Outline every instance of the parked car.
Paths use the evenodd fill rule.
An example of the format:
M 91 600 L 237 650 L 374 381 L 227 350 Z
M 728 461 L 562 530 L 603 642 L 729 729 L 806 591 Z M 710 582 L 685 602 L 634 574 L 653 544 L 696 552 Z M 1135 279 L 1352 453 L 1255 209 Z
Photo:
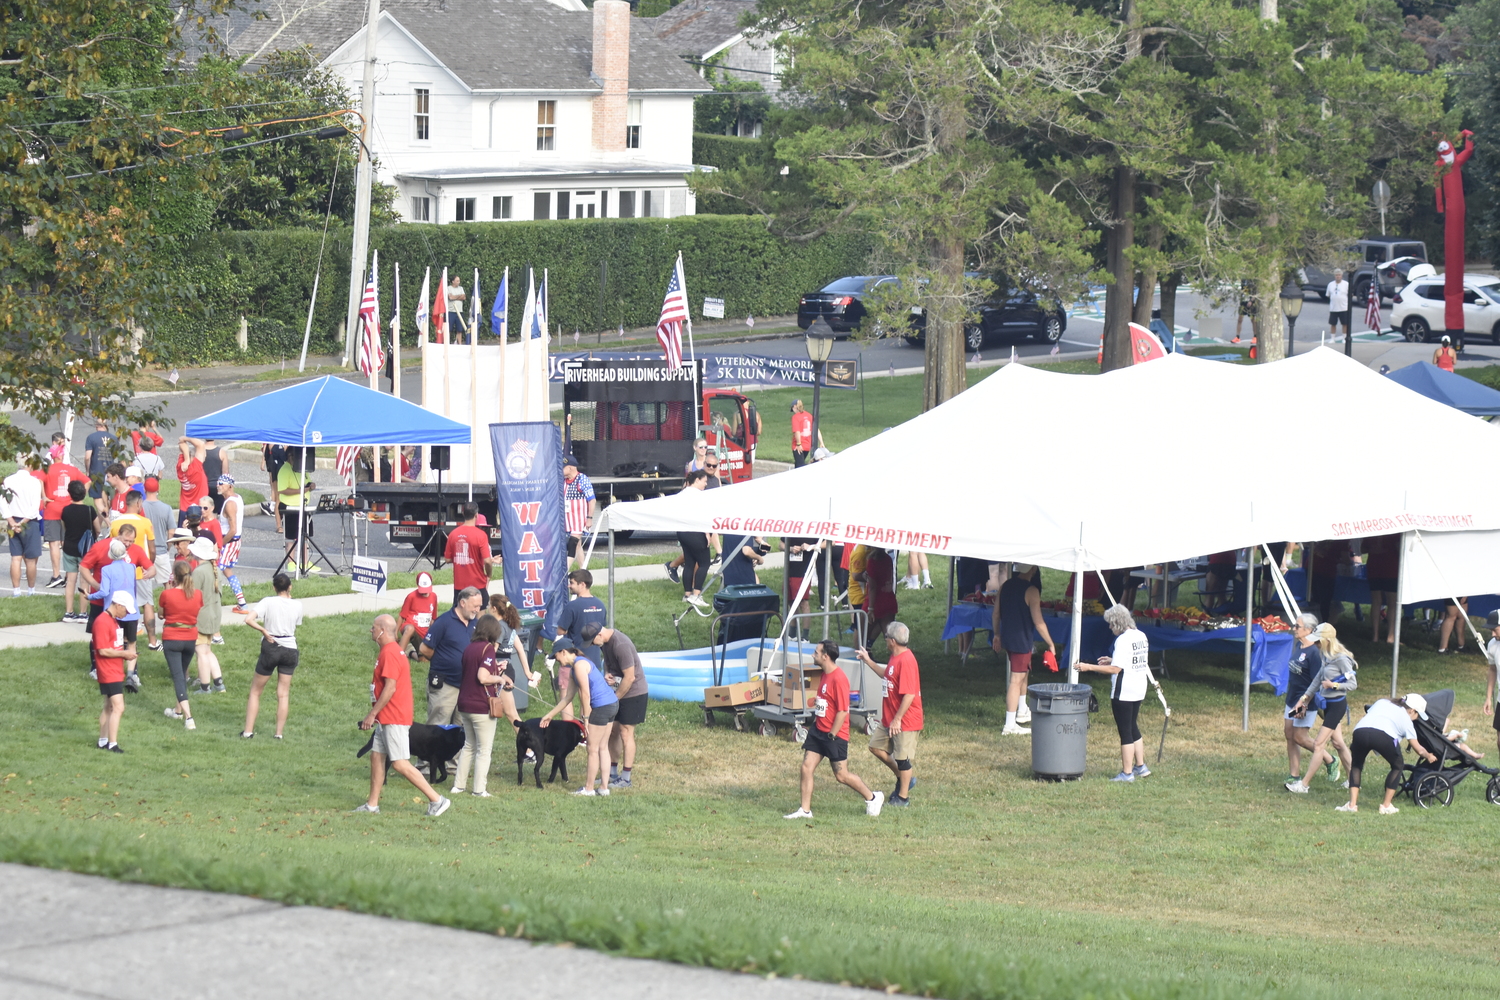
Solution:
M 1309 263 L 1298 272 L 1298 281 L 1305 292 L 1311 291 L 1326 303 L 1326 287 L 1332 280 L 1332 271 L 1335 266 L 1342 267 L 1350 284 L 1352 305 L 1365 306 L 1372 283 L 1379 282 L 1381 298 L 1392 298 L 1403 285 L 1401 269 L 1381 268 L 1401 258 L 1414 258 L 1413 264 L 1428 261 L 1426 247 L 1422 241 L 1390 236 L 1371 236 L 1356 243 L 1326 265 Z
M 1434 275 L 1418 278 L 1395 295 L 1391 325 L 1410 342 L 1428 342 L 1441 336 L 1445 329 L 1444 275 Z M 1500 346 L 1500 278 L 1483 274 L 1465 274 L 1464 279 L 1464 334 L 1487 338 Z
M 899 281 L 894 275 L 848 276 L 837 279 L 816 292 L 800 296 L 798 311 L 798 326 L 805 331 L 818 317 L 824 318 L 836 333 L 848 333 L 858 327 L 866 313 L 863 297 L 878 287 Z
M 1029 291 L 1014 291 L 1004 295 L 998 294 L 980 305 L 977 317 L 965 324 L 965 343 L 968 351 L 978 351 L 992 343 L 1006 343 L 1029 338 L 1046 343 L 1055 343 L 1060 340 L 1067 327 L 1067 315 L 1060 301 L 1041 297 Z M 918 346 L 925 343 L 925 325 L 905 335 L 909 345 Z

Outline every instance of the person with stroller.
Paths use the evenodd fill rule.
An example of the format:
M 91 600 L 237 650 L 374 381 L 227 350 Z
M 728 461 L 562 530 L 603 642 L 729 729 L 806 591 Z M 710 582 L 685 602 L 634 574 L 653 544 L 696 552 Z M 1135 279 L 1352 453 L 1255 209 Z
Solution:
M 1311 680 L 1293 707 L 1294 714 L 1303 714 L 1322 697 L 1322 726 L 1315 737 L 1311 761 L 1304 777 L 1286 783 L 1287 791 L 1299 794 L 1307 794 L 1313 774 L 1322 763 L 1326 763 L 1329 781 L 1337 781 L 1339 777 L 1339 761 L 1347 768 L 1351 766 L 1351 755 L 1342 737 L 1340 726 L 1347 712 L 1347 692 L 1357 688 L 1356 672 L 1357 665 L 1348 649 L 1339 641 L 1334 627 L 1326 622 L 1321 624 L 1315 634 L 1322 661 L 1322 669 Z M 1331 741 L 1337 756 L 1326 747 Z
M 1335 808 L 1342 812 L 1357 812 L 1364 763 L 1371 752 L 1377 753 L 1386 759 L 1391 769 L 1386 779 L 1384 800 L 1378 810 L 1383 816 L 1399 812 L 1392 802 L 1403 781 L 1404 765 L 1400 741 L 1406 740 L 1415 753 L 1430 763 L 1436 763 L 1438 759 L 1419 742 L 1413 723 L 1417 718 L 1427 719 L 1427 702 L 1420 694 L 1409 693 L 1405 698 L 1397 700 L 1381 699 L 1371 706 L 1365 715 L 1354 728 L 1349 783 L 1350 797 L 1348 802 Z

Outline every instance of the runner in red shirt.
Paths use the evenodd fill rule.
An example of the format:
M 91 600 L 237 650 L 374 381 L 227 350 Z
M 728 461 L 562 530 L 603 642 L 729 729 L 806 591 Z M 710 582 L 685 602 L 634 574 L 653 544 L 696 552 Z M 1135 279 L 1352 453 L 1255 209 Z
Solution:
M 919 733 L 924 725 L 918 662 L 909 648 L 909 628 L 900 622 L 891 622 L 884 633 L 891 655 L 888 663 L 883 666 L 874 662 L 863 647 L 855 651 L 858 658 L 870 668 L 883 672 L 882 723 L 870 723 L 869 750 L 896 775 L 898 785 L 889 798 L 890 805 L 903 806 L 909 804 L 909 790 L 913 782 L 912 767 Z
M 90 626 L 92 660 L 103 703 L 99 723 L 98 748 L 123 754 L 117 740 L 119 725 L 124 709 L 125 660 L 134 655 L 133 644 L 126 643 L 124 630 L 118 618 L 135 613 L 134 595 L 120 590 L 111 596 L 107 612 L 99 616 Z
M 43 539 L 47 546 L 52 560 L 53 575 L 47 587 L 61 586 L 66 580 L 62 570 L 62 554 L 63 528 L 61 520 L 63 508 L 70 504 L 68 485 L 73 481 L 88 483 L 87 477 L 77 468 L 65 462 L 55 460 L 47 468 L 43 477 Z
M 98 587 L 100 570 L 111 561 L 108 552 L 111 537 L 98 539 L 80 561 L 80 570 L 83 575 L 87 593 L 93 592 Z M 135 540 L 136 532 L 134 525 L 127 524 L 120 527 L 117 537 L 127 545 L 127 557 L 139 570 L 154 572 L 154 564 Z M 87 627 L 91 630 L 95 621 L 104 611 L 103 598 L 90 601 L 90 609 Z M 135 614 L 133 601 L 131 610 L 128 614 Z
M 432 576 L 424 571 L 417 575 L 416 589 L 405 597 L 401 608 L 399 620 L 401 631 L 397 644 L 402 650 L 415 649 L 416 644 L 423 639 L 437 614 L 438 600 L 432 585 Z
M 176 465 L 176 472 L 181 484 L 178 525 L 185 523 L 187 509 L 194 506 L 203 506 L 208 499 L 209 486 L 203 464 L 206 453 L 206 444 L 202 441 L 184 436 L 178 439 L 180 455 Z
M 397 622 L 391 615 L 381 614 L 372 623 L 371 636 L 379 651 L 371 683 L 371 709 L 358 725 L 361 730 L 374 730 L 370 745 L 370 793 L 366 802 L 352 811 L 359 813 L 378 813 L 380 797 L 386 774 L 387 763 L 429 799 L 428 817 L 440 816 L 452 803 L 435 792 L 410 761 L 409 733 L 413 720 L 413 697 L 408 659 L 397 643 Z
M 478 511 L 475 504 L 464 504 L 459 513 L 463 523 L 449 534 L 444 552 L 444 559 L 452 563 L 454 575 L 454 590 L 455 596 L 467 587 L 474 587 L 487 596 L 490 570 L 493 562 L 487 533 L 476 526 Z
M 141 424 L 140 428 L 131 432 L 131 438 L 134 452 L 139 453 L 141 449 L 140 443 L 143 436 L 149 438 L 153 443 L 156 449 L 160 449 L 164 442 L 163 436 L 156 431 L 155 421 L 148 421 Z
M 814 727 L 806 733 L 800 779 L 801 804 L 798 810 L 783 817 L 787 819 L 812 818 L 811 801 L 815 773 L 818 763 L 826 756 L 838 782 L 851 788 L 865 800 L 867 815 L 879 816 L 884 800 L 883 792 L 871 790 L 847 765 L 850 708 L 848 679 L 837 663 L 839 648 L 834 640 L 823 640 L 814 651 L 814 663 L 824 672 L 814 707 Z

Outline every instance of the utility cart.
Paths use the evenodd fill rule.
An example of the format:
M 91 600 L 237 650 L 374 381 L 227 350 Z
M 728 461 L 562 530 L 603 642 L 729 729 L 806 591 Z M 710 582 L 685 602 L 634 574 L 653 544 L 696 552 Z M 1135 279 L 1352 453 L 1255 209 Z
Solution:
M 746 652 L 751 674 L 759 672 L 766 676 L 766 701 L 751 707 L 751 713 L 758 721 L 757 731 L 764 737 L 778 736 L 785 728 L 799 745 L 805 740 L 807 723 L 812 717 L 822 670 L 813 663 L 813 643 L 809 640 L 792 640 L 770 650 L 752 648 Z M 870 715 L 879 711 L 880 677 L 854 657 L 844 655 L 842 650 L 837 666 L 849 676 L 851 725 L 868 733 Z M 826 619 L 826 613 L 819 611 L 788 617 L 785 631 L 808 635 L 813 619 Z M 869 626 L 863 611 L 854 611 L 854 635 L 863 635 Z

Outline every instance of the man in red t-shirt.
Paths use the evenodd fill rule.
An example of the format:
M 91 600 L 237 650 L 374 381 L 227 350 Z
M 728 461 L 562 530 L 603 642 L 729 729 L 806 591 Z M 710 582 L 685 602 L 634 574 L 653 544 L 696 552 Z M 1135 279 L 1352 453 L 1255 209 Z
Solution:
M 386 774 L 387 763 L 429 799 L 428 817 L 438 817 L 452 804 L 435 791 L 410 762 L 409 736 L 413 718 L 413 697 L 408 660 L 397 643 L 397 622 L 391 615 L 381 614 L 372 623 L 371 636 L 379 651 L 371 684 L 371 709 L 358 725 L 361 730 L 374 730 L 370 745 L 371 778 L 369 799 L 353 811 L 359 813 L 378 813 L 380 797 Z
M 888 800 L 893 806 L 909 805 L 909 790 L 913 781 L 912 766 L 919 734 L 923 727 L 923 714 L 918 663 L 909 646 L 909 628 L 900 622 L 891 622 L 885 629 L 885 637 L 891 653 L 888 663 L 883 666 L 874 662 L 863 647 L 855 651 L 858 658 L 869 667 L 883 673 L 882 692 L 882 716 L 880 724 L 870 721 L 869 750 L 896 775 L 897 785 Z
M 487 596 L 490 571 L 493 562 L 487 533 L 476 525 L 478 514 L 477 504 L 465 504 L 460 509 L 461 524 L 449 534 L 444 551 L 444 559 L 452 563 L 454 576 L 453 582 L 455 595 L 468 587 L 473 587 Z
M 792 452 L 795 467 L 800 468 L 805 464 L 812 449 L 813 432 L 812 423 L 812 415 L 804 410 L 802 401 L 799 399 L 794 401 L 791 407 Z M 821 433 L 819 433 L 819 443 L 821 447 Z
M 403 651 L 410 649 L 414 651 L 417 644 L 425 637 L 437 614 L 438 600 L 432 585 L 432 576 L 424 571 L 417 574 L 416 589 L 406 596 L 401 608 L 399 621 L 401 631 L 397 643 Z
M 179 527 L 186 522 L 188 508 L 195 506 L 204 506 L 209 500 L 209 487 L 203 464 L 207 451 L 205 442 L 184 436 L 179 438 L 178 444 L 180 455 L 176 465 L 176 473 L 181 485 L 178 522 Z
M 143 437 L 148 438 L 153 444 L 155 449 L 159 449 L 164 443 L 164 437 L 157 432 L 155 420 L 141 421 L 139 429 L 132 431 L 131 436 L 133 451 L 137 453 L 141 451 L 141 441 Z
M 848 739 L 849 735 L 850 687 L 847 677 L 837 663 L 839 648 L 834 640 L 823 640 L 814 650 L 814 664 L 824 672 L 814 706 L 815 725 L 806 734 L 800 780 L 801 803 L 798 810 L 783 817 L 789 819 L 812 818 L 811 803 L 815 772 L 819 762 L 826 757 L 838 782 L 851 788 L 865 800 L 867 815 L 879 816 L 884 800 L 883 792 L 872 790 L 847 767 Z
M 101 615 L 90 625 L 91 647 L 94 670 L 103 702 L 99 723 L 98 748 L 123 754 L 117 740 L 119 725 L 124 709 L 124 687 L 127 659 L 134 656 L 134 645 L 126 641 L 125 632 L 119 619 L 135 612 L 134 595 L 125 591 L 118 591 L 112 595 L 106 613 Z
M 70 504 L 68 484 L 73 481 L 81 481 L 87 484 L 88 480 L 81 470 L 65 462 L 55 460 L 47 468 L 43 477 L 43 541 L 47 546 L 52 562 L 52 578 L 46 585 L 50 588 L 59 587 L 66 581 L 62 569 L 62 552 L 63 530 L 61 518 L 63 508 Z
M 112 538 L 107 536 L 98 540 L 80 560 L 80 573 L 86 586 L 85 593 L 92 593 L 98 589 L 100 573 L 103 567 L 111 562 L 108 549 Z M 137 532 L 134 525 L 128 523 L 121 526 L 116 537 L 127 545 L 126 558 L 140 570 L 154 572 L 154 563 L 136 541 Z M 86 627 L 91 630 L 96 620 L 104 611 L 103 599 L 91 600 Z M 129 629 L 134 630 L 136 623 L 132 622 Z M 134 602 L 130 613 L 135 614 Z

